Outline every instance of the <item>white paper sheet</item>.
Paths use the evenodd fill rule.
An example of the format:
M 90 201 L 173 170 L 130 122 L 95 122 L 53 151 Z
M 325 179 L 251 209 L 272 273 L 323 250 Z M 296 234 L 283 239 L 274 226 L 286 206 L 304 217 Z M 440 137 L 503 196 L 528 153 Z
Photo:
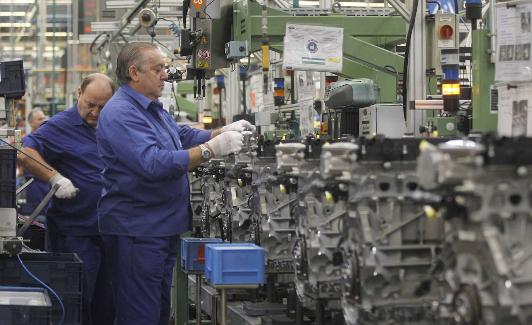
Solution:
M 531 23 L 532 3 L 528 2 L 521 2 L 507 5 L 506 3 L 498 4 L 496 8 L 497 39 L 496 52 L 497 57 L 495 79 L 500 82 L 513 81 L 523 81 L 532 80 L 532 57 L 531 53 L 532 33 Z

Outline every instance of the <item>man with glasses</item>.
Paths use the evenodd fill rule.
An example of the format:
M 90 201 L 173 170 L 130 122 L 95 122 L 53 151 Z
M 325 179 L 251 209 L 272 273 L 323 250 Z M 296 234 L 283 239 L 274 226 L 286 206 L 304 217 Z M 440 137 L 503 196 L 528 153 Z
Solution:
M 23 154 L 18 157 L 26 170 L 36 177 L 59 187 L 46 214 L 49 240 L 48 247 L 51 252 L 77 253 L 83 263 L 83 324 L 111 324 L 114 317 L 114 309 L 109 278 L 104 267 L 103 245 L 98 231 L 97 206 L 102 187 L 100 174 L 103 168 L 103 164 L 97 152 L 96 137 L 96 128 L 101 110 L 114 93 L 115 87 L 111 79 L 103 74 L 92 74 L 84 78 L 79 88 L 77 105 L 54 116 L 33 133 L 23 138 L 23 151 L 36 160 L 32 160 Z
M 98 209 L 100 230 L 109 259 L 115 300 L 117 304 L 115 325 L 155 324 L 168 325 L 170 313 L 170 287 L 179 244 L 179 235 L 191 228 L 191 215 L 188 171 L 213 157 L 221 157 L 240 150 L 243 144 L 242 130 L 255 128 L 247 121 L 239 121 L 217 130 L 196 130 L 186 126 L 178 126 L 159 102 L 167 75 L 164 68 L 164 58 L 158 48 L 150 43 L 128 43 L 117 56 L 116 75 L 121 87 L 106 105 L 102 113 L 97 131 L 98 148 L 104 164 L 103 178 L 104 186 Z

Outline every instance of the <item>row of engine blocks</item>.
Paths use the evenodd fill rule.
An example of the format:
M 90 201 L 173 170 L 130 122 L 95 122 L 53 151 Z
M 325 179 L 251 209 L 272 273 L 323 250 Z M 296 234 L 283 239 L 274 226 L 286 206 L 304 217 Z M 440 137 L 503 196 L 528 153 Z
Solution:
M 213 160 L 197 169 L 191 177 L 194 222 L 197 234 L 206 237 L 222 237 L 225 241 L 258 243 L 267 251 L 267 273 L 284 273 L 289 275 L 302 305 L 311 310 L 319 303 L 327 310 L 337 311 L 346 324 L 532 324 L 532 169 L 532 138 L 504 139 L 484 137 L 457 140 L 364 138 L 327 143 L 323 140 L 310 138 L 297 142 L 249 141 L 242 152 L 224 160 Z

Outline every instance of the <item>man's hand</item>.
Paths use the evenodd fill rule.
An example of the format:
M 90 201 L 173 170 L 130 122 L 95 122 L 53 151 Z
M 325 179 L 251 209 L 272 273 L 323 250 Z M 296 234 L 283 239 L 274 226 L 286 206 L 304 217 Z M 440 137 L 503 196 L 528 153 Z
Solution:
M 74 198 L 79 190 L 79 189 L 75 187 L 71 181 L 67 178 L 63 176 L 59 173 L 58 173 L 52 177 L 49 181 L 49 182 L 52 186 L 52 187 L 58 183 L 59 187 L 55 194 L 56 197 L 62 199 L 70 199 Z
M 242 149 L 243 143 L 243 135 L 236 131 L 228 131 L 221 134 L 205 143 L 211 148 L 215 157 L 220 157 L 225 156 L 232 153 L 238 152 Z
M 247 130 L 254 132 L 256 131 L 256 127 L 249 122 L 245 120 L 240 120 L 235 122 L 234 122 L 226 126 L 222 127 L 221 132 L 224 133 L 230 131 L 234 131 L 241 132 Z

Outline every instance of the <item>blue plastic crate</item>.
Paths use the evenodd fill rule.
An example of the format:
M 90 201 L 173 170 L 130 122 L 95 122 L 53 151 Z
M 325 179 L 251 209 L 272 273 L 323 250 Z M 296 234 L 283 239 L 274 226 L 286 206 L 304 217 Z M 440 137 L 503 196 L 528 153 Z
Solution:
M 263 284 L 265 276 L 265 252 L 263 248 L 253 244 L 241 243 L 225 243 L 223 244 L 210 244 L 206 245 L 206 261 L 205 276 L 212 285 L 244 285 Z
M 181 249 L 181 267 L 187 272 L 204 272 L 205 266 L 205 245 L 213 243 L 223 243 L 222 239 L 218 238 L 182 238 Z

